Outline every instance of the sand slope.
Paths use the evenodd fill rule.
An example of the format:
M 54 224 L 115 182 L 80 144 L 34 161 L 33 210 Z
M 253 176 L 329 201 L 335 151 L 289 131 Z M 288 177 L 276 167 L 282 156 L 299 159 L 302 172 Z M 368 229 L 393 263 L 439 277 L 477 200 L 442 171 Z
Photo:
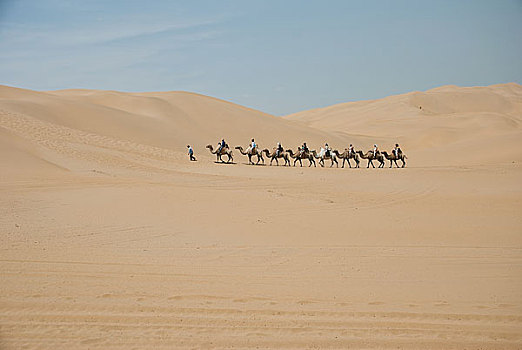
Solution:
M 413 92 L 377 100 L 345 103 L 285 116 L 289 120 L 298 120 L 321 130 L 347 134 L 349 139 L 358 146 L 366 150 L 371 148 L 374 141 L 386 149 L 392 148 L 395 142 L 401 143 L 404 149 L 413 151 L 418 161 L 428 164 L 432 161 L 438 164 L 479 164 L 518 161 L 522 161 L 522 86 L 514 83 L 483 87 L 468 87 L 445 86 L 424 92 Z
M 196 94 L 183 92 L 141 93 L 125 93 L 110 91 L 68 90 L 42 93 L 4 86 L 0 86 L 0 107 L 4 113 L 10 113 L 14 123 L 22 123 L 21 119 L 30 123 L 79 132 L 140 144 L 154 146 L 183 153 L 187 144 L 192 144 L 198 154 L 208 153 L 204 146 L 208 144 L 216 145 L 223 136 L 231 146 L 241 145 L 245 148 L 254 136 L 261 148 L 273 148 L 279 140 L 285 147 L 296 146 L 306 140 L 320 144 L 326 139 L 338 140 L 341 145 L 339 138 L 332 138 L 325 133 L 305 126 L 296 122 L 289 121 L 224 101 Z M 45 135 L 48 139 L 53 136 Z
M 304 112 L 288 121 L 212 98 L 180 92 L 130 94 L 104 91 L 72 90 L 44 93 L 1 86 L 0 91 L 0 349 L 258 349 L 344 349 L 348 348 L 383 349 L 520 349 L 522 345 L 522 195 L 519 151 L 520 86 L 507 85 L 484 88 L 445 87 L 431 91 L 332 107 L 340 112 L 323 115 L 324 110 Z M 390 143 L 398 131 L 410 157 L 407 169 L 355 169 L 248 166 L 237 154 L 237 164 L 223 166 L 201 148 L 225 134 L 231 143 L 246 143 L 252 134 L 261 144 L 274 142 L 278 136 L 291 146 L 306 140 L 316 146 L 328 139 L 336 148 L 354 139 L 369 148 L 374 139 Z M 508 152 L 504 158 L 475 158 L 447 152 L 437 139 L 444 136 L 448 146 L 480 149 L 487 135 L 494 151 Z M 199 162 L 188 162 L 184 151 L 186 142 L 195 144 Z M 347 128 L 345 108 L 349 108 L 354 127 L 360 135 Z M 426 111 L 415 110 L 419 102 Z M 474 127 L 475 133 L 461 130 Z

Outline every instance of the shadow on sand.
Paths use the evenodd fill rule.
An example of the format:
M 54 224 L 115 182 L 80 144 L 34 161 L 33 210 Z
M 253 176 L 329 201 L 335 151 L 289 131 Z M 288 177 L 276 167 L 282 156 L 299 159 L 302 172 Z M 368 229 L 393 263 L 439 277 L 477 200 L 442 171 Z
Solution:
M 234 165 L 238 163 L 232 162 L 226 162 L 214 161 L 215 164 L 231 165 Z
M 267 165 L 262 163 L 258 164 L 244 163 L 240 163 L 244 165 L 257 166 L 265 166 Z

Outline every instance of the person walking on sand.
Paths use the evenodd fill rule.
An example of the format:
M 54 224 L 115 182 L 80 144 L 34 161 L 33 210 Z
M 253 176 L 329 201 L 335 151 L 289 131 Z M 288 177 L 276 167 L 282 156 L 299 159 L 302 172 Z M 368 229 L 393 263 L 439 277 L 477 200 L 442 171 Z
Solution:
M 189 145 L 187 145 L 188 151 L 188 153 L 190 161 L 196 161 L 196 157 L 195 159 L 194 154 L 193 148 Z

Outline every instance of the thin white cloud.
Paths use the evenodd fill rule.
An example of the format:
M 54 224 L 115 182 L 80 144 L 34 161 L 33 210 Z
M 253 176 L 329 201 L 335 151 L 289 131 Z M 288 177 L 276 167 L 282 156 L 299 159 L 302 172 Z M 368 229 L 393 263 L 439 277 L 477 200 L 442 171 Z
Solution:
M 117 23 L 105 20 L 75 28 L 56 28 L 52 26 L 40 27 L 30 26 L 15 24 L 4 24 L 4 28 L 0 33 L 0 46 L 8 46 L 15 45 L 19 47 L 27 45 L 50 48 L 91 45 L 102 44 L 119 40 L 123 40 L 165 33 L 174 33 L 191 29 L 196 29 L 218 24 L 221 18 L 214 18 L 212 19 L 176 20 L 172 19 L 165 21 L 145 21 L 141 20 L 140 23 L 130 20 Z M 195 39 L 201 35 L 195 34 Z

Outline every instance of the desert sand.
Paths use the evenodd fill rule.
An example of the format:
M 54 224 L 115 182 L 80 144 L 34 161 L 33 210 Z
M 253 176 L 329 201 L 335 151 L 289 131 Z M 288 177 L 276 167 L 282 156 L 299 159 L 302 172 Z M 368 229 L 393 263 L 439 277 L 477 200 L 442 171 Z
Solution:
M 71 90 L 40 92 L 0 85 L 0 213 L 1 244 L 0 273 L 0 349 L 419 349 L 522 349 L 522 85 L 512 84 L 467 88 L 448 86 L 371 101 L 351 102 L 279 117 L 206 96 L 184 92 L 126 93 L 113 91 Z M 304 141 L 317 150 L 325 142 L 342 151 L 352 142 L 358 150 L 368 151 L 376 143 L 389 152 L 397 141 L 409 158 L 405 169 L 367 169 L 363 159 L 360 169 L 319 167 L 252 166 L 234 149 L 235 164 L 218 164 L 205 147 L 224 137 L 231 146 L 246 146 L 253 136 L 262 148 L 272 148 L 280 140 L 285 148 L 295 148 Z M 198 162 L 188 162 L 185 145 L 193 145 Z

